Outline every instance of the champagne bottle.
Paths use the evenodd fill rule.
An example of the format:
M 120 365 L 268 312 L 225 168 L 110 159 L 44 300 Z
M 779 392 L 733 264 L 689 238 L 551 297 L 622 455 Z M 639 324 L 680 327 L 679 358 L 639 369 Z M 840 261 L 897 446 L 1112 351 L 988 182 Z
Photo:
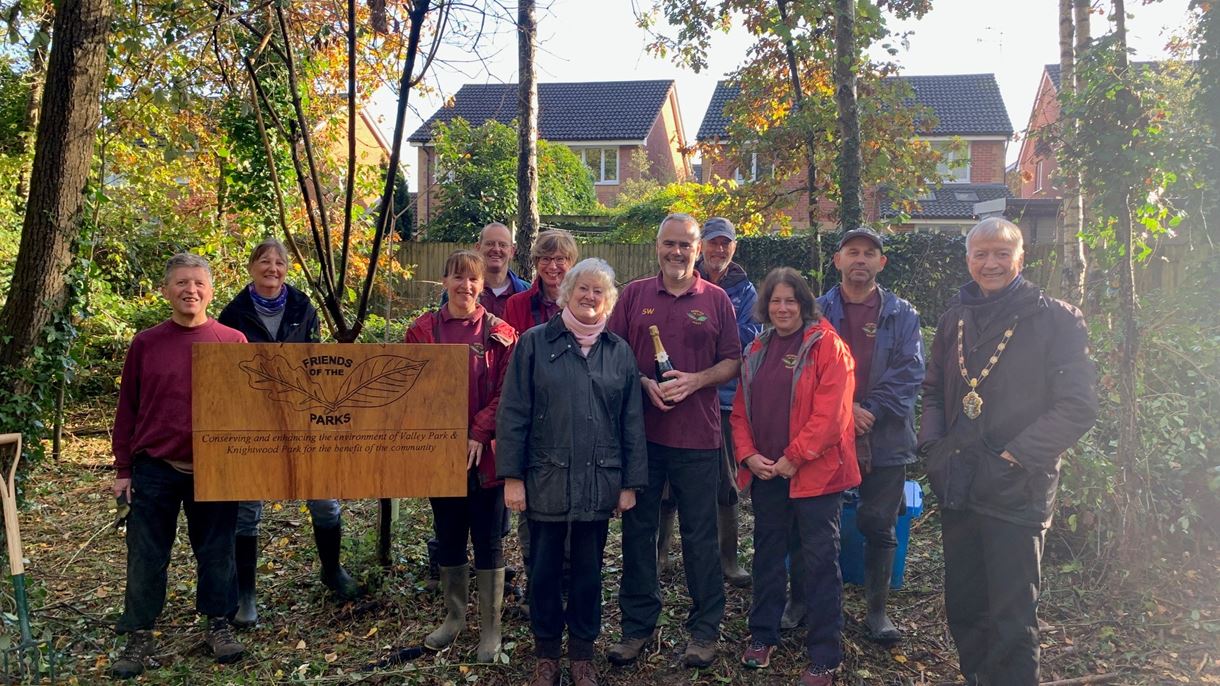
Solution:
M 649 327 L 649 331 L 654 347 L 656 364 L 655 375 L 656 381 L 660 385 L 673 381 L 673 379 L 664 377 L 665 372 L 675 370 L 661 341 L 658 327 L 654 325 Z M 671 406 L 676 405 L 673 401 L 665 399 L 664 404 Z

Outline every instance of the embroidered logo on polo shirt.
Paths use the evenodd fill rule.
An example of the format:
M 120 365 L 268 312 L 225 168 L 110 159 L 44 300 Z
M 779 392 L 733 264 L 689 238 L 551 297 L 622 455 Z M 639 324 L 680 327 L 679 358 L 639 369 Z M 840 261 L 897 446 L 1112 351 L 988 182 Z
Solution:
M 862 329 L 867 337 L 872 338 L 876 336 L 877 328 L 877 324 L 874 322 L 870 322 L 863 325 Z
M 655 313 L 655 308 L 646 307 L 641 310 L 641 315 L 651 315 Z
M 794 369 L 797 364 L 798 358 L 798 354 L 786 354 L 782 359 L 784 366 L 788 369 Z
M 708 319 L 708 315 L 697 309 L 689 310 L 686 316 L 694 323 L 700 325 Z

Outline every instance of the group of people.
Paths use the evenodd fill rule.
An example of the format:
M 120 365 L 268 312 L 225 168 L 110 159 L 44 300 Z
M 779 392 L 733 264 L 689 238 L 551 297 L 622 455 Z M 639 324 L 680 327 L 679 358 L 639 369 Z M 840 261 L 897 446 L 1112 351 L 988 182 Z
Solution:
M 727 582 L 752 588 L 749 631 L 739 662 L 746 668 L 767 669 L 783 628 L 805 625 L 807 662 L 799 684 L 828 686 L 843 658 L 839 524 L 844 490 L 859 489 L 857 525 L 865 538 L 866 634 L 883 645 L 902 640 L 886 609 L 907 466 L 922 457 L 942 510 L 946 612 L 968 684 L 1037 684 L 1040 556 L 1053 509 L 1061 456 L 1093 424 L 1097 406 L 1081 313 L 1021 278 L 1023 243 L 1020 228 L 1002 219 L 984 219 L 967 234 L 968 282 L 942 316 L 925 370 L 918 314 L 910 304 L 876 283 L 886 263 L 884 237 L 866 228 L 845 231 L 833 259 L 843 281 L 819 298 L 795 269 L 774 268 L 756 289 L 733 258 L 737 235 L 730 221 L 671 214 L 661 222 L 655 241 L 659 272 L 618 289 L 612 267 L 596 257 L 580 261 L 577 243 L 564 231 L 544 231 L 532 245 L 533 284 L 511 272 L 514 244 L 506 226 L 485 226 L 474 249 L 455 252 L 445 261 L 443 302 L 410 325 L 405 342 L 469 346 L 467 495 L 432 499 L 435 562 L 446 617 L 423 641 L 426 649 L 445 650 L 466 626 L 472 547 L 480 633 L 476 659 L 492 663 L 500 650 L 505 573 L 504 539 L 516 512 L 536 658 L 530 684 L 560 684 L 565 628 L 571 684 L 597 685 L 594 645 L 601 631 L 604 550 L 612 517 L 621 517 L 620 638 L 605 654 L 612 665 L 631 665 L 655 643 L 662 602 L 659 574 L 676 512 L 689 605 L 682 663 L 698 669 L 716 661 Z M 155 648 L 151 630 L 165 600 L 166 570 L 179 508 L 185 510 L 199 577 L 196 608 L 208 618 L 207 640 L 219 662 L 236 661 L 244 650 L 229 627 L 254 624 L 258 504 L 194 503 L 191 488 L 190 367 L 191 343 L 318 340 L 317 316 L 306 297 L 283 282 L 288 262 L 282 244 L 268 239 L 251 256 L 249 284 L 215 321 L 206 315 L 213 288 L 206 261 L 178 254 L 167 265 L 162 291 L 174 310 L 170 321 L 136 335 L 125 362 L 114 434 L 115 494 L 130 499 L 126 606 L 118 628 L 129 640 L 111 670 L 117 678 L 138 675 Z M 361 592 L 339 563 L 340 519 L 336 500 L 309 502 L 324 583 L 342 598 Z M 737 560 L 737 499 L 748 492 L 754 513 L 752 574 Z M 923 415 L 916 435 L 914 409 L 922 388 Z

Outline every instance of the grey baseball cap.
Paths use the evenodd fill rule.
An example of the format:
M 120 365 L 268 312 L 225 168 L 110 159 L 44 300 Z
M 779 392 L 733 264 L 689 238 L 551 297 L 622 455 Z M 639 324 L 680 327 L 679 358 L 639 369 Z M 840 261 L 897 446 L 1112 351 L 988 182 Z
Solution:
M 855 238 L 866 238 L 875 244 L 879 249 L 884 251 L 884 245 L 881 235 L 869 228 L 861 227 L 844 232 L 838 244 L 837 250 L 841 250 L 845 244 Z
M 736 240 L 736 234 L 734 225 L 727 219 L 720 217 L 709 218 L 702 226 L 701 235 L 701 240 L 707 240 L 722 236 L 734 241 Z

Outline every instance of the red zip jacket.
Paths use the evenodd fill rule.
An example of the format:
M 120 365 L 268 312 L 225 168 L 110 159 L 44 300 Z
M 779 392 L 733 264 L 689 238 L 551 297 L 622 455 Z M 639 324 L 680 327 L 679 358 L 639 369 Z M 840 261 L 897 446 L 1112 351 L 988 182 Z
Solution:
M 496 413 L 509 360 L 517 342 L 518 337 L 514 329 L 502 320 L 489 313 L 479 304 L 474 316 L 482 317 L 486 341 L 484 348 L 487 372 L 483 377 L 470 380 L 470 402 L 468 406 L 469 438 L 484 443 L 484 450 L 477 468 L 480 485 L 485 488 L 493 488 L 503 483 L 496 476 L 494 444 Z M 436 338 L 436 333 L 439 329 L 440 315 L 437 311 L 428 311 L 419 317 L 406 332 L 404 342 L 428 344 L 441 343 Z M 471 362 L 471 374 L 474 375 L 474 368 Z
M 540 279 L 536 277 L 528 290 L 515 294 L 508 299 L 505 307 L 504 320 L 520 334 L 535 326 L 546 324 L 551 318 L 559 313 L 560 308 L 556 305 L 548 313 L 544 300 Z
M 854 421 L 852 408 L 854 389 L 854 361 L 847 346 L 824 317 L 806 326 L 794 374 L 790 407 L 789 429 L 790 441 L 782 454 L 797 466 L 796 474 L 791 478 L 789 496 L 795 498 L 819 496 L 839 492 L 860 485 L 861 479 L 856 457 Z M 763 361 L 766 347 L 774 330 L 770 329 L 752 343 L 745 355 L 741 369 L 741 376 L 734 399 L 731 422 L 736 460 L 740 463 L 746 458 L 758 453 L 751 430 L 750 411 L 750 388 L 753 376 Z M 753 475 L 744 463 L 738 473 L 738 486 L 745 488 Z

